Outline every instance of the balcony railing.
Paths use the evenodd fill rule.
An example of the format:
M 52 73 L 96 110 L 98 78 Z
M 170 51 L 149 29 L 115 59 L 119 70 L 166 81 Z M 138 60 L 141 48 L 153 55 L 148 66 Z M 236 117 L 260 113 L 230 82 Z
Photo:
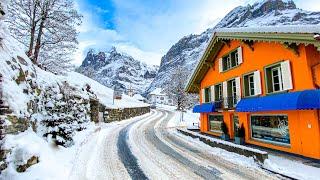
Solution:
M 240 96 L 232 96 L 230 97 L 224 97 L 217 100 L 213 102 L 215 106 L 215 108 L 219 109 L 228 108 L 228 109 L 235 108 L 237 104 L 241 98 Z

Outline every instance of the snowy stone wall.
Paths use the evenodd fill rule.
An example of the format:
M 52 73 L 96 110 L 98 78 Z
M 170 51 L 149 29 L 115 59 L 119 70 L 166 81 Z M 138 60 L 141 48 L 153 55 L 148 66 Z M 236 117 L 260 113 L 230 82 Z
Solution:
M 139 107 L 135 108 L 131 108 L 113 109 L 105 109 L 104 114 L 104 118 L 103 116 L 104 122 L 120 121 L 121 120 L 127 119 L 138 116 L 145 114 L 150 112 L 150 107 Z

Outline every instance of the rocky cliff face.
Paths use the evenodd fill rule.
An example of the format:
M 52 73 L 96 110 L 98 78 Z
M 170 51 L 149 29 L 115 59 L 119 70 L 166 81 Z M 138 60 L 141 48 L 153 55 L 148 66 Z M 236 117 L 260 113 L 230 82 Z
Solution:
M 320 24 L 320 12 L 312 12 L 298 9 L 293 1 L 289 0 L 263 0 L 257 2 L 252 5 L 242 6 L 237 7 L 230 12 L 214 27 L 207 30 L 199 35 L 191 35 L 184 37 L 171 47 L 165 56 L 162 57 L 160 67 L 157 75 L 147 90 L 148 93 L 157 87 L 160 87 L 166 84 L 176 67 L 181 66 L 191 72 L 196 66 L 207 44 L 214 29 L 219 28 L 244 27 L 272 26 L 289 25 L 311 25 Z
M 140 93 L 145 91 L 146 87 L 148 87 L 155 77 L 157 72 L 158 68 L 157 66 L 150 66 L 135 59 L 128 55 L 117 52 L 116 48 L 113 47 L 109 52 L 101 52 L 95 53 L 94 50 L 90 50 L 87 55 L 83 62 L 78 71 L 87 76 L 96 80 L 102 84 L 108 87 L 112 88 L 116 86 L 125 91 L 130 88 L 134 89 L 135 91 Z

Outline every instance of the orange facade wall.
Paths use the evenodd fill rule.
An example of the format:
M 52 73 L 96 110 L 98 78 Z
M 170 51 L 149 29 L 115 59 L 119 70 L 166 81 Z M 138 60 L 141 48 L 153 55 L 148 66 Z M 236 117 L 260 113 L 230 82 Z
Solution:
M 295 55 L 291 50 L 287 49 L 279 43 L 274 43 L 258 42 L 254 44 L 254 52 L 248 46 L 243 44 L 238 41 L 231 41 L 230 46 L 225 45 L 220 51 L 214 62 L 214 67 L 209 70 L 204 78 L 201 83 L 201 89 L 208 86 L 219 83 L 238 76 L 241 76 L 246 73 L 252 72 L 256 70 L 260 70 L 261 74 L 262 86 L 263 95 L 265 95 L 265 88 L 264 73 L 264 67 L 272 64 L 280 62 L 284 60 L 291 60 L 291 68 L 293 79 L 293 83 L 294 89 L 291 91 L 296 91 L 315 88 L 313 82 L 312 73 L 310 68 L 310 64 L 308 64 L 305 46 L 301 45 L 299 47 L 300 56 Z M 243 48 L 243 63 L 239 66 L 226 72 L 219 73 L 218 68 L 218 59 L 229 53 L 231 51 L 235 49 L 240 46 Z
M 285 48 L 281 43 L 276 43 L 258 42 L 254 44 L 254 52 L 246 45 L 238 41 L 231 41 L 230 46 L 224 45 L 216 57 L 214 65 L 207 73 L 201 83 L 201 89 L 237 77 L 241 77 L 242 82 L 242 75 L 253 71 L 260 70 L 261 74 L 262 97 L 266 95 L 266 85 L 264 76 L 264 67 L 285 60 L 290 60 L 293 85 L 293 89 L 289 91 L 299 91 L 309 89 L 315 89 L 320 83 L 320 65 L 316 65 L 320 63 L 320 53 L 312 46 L 299 45 L 299 55 L 296 55 L 292 50 Z M 290 146 L 282 146 L 266 142 L 251 139 L 250 128 L 250 113 L 240 113 L 232 111 L 225 111 L 221 112 L 224 116 L 224 120 L 228 127 L 230 136 L 234 137 L 233 123 L 231 118 L 234 114 L 238 115 L 240 124 L 243 124 L 246 130 L 246 135 L 245 139 L 247 143 L 297 154 L 313 158 L 320 159 L 320 124 L 319 110 L 309 110 L 307 111 L 288 111 L 270 112 L 254 113 L 257 114 L 279 114 L 288 115 L 289 130 L 290 136 Z M 239 66 L 226 72 L 219 73 L 219 68 L 218 59 L 240 46 L 243 48 L 243 63 Z M 201 114 L 200 129 L 203 132 L 209 132 L 208 121 L 208 114 Z

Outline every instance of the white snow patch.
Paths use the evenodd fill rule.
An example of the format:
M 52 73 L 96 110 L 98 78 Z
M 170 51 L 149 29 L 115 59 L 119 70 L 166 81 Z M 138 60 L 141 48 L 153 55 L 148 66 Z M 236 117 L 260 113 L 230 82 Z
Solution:
M 269 154 L 269 158 L 264 162 L 264 167 L 273 171 L 278 172 L 282 174 L 284 174 L 290 177 L 292 177 L 303 180 L 318 180 L 320 176 L 320 168 L 318 168 L 306 165 L 301 162 L 296 161 L 281 157 Z

